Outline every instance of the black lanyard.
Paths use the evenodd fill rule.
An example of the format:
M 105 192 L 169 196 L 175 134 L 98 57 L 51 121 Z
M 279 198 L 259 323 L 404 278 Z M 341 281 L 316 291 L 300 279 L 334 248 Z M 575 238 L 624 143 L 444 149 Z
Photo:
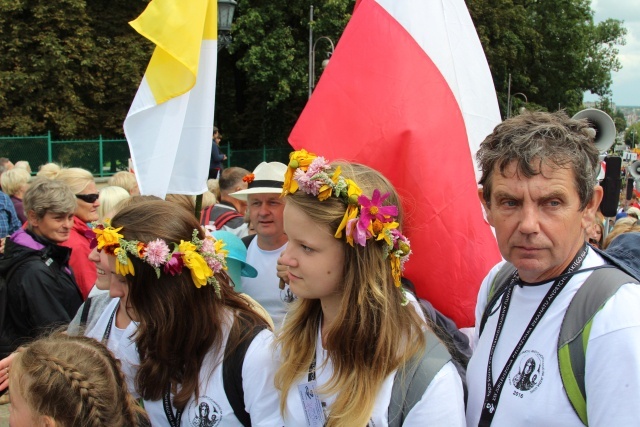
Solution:
M 170 383 L 163 397 L 163 406 L 165 413 L 167 419 L 171 427 L 178 427 L 180 426 L 183 410 L 176 410 L 175 416 L 172 409 L 172 405 L 170 399 L 171 387 Z
M 566 273 L 572 273 L 581 266 L 587 253 L 586 243 L 561 276 L 556 279 L 536 310 L 522 336 L 516 345 L 494 386 L 492 379 L 492 365 L 494 352 L 504 325 L 514 287 L 514 282 L 519 279 L 516 271 L 513 275 L 502 300 L 502 305 L 488 359 L 485 397 L 478 427 L 485 427 L 490 426 L 496 411 L 499 401 L 502 389 L 513 366 L 522 349 L 531 335 L 533 331 L 554 300 L 560 293 L 572 276 Z
M 112 325 L 114 321 L 119 305 L 119 302 L 115 308 L 111 315 L 107 326 L 103 335 L 102 342 L 102 343 L 106 345 L 111 333 Z
M 314 356 L 309 368 L 308 378 L 308 382 L 314 381 L 316 378 L 316 351 L 318 350 L 314 350 Z

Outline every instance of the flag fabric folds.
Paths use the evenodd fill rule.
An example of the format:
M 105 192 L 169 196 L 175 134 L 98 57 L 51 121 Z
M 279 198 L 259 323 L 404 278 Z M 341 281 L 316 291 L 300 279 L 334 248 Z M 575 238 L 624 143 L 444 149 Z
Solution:
M 485 220 L 477 194 L 478 175 L 473 158 L 481 142 L 500 121 L 497 99 L 487 62 L 464 0 L 360 0 L 342 36 L 327 68 L 289 137 L 290 144 L 296 149 L 304 148 L 330 159 L 344 159 L 365 164 L 378 170 L 390 179 L 402 197 L 404 208 L 404 231 L 411 241 L 413 252 L 404 275 L 416 285 L 418 295 L 455 320 L 459 327 L 472 326 L 478 288 L 485 275 L 500 258 L 494 235 Z
M 168 193 L 195 195 L 203 193 L 206 189 L 212 140 L 217 56 L 217 2 L 213 0 L 191 0 L 187 2 L 176 0 L 152 0 L 142 14 L 130 23 L 135 30 L 154 43 L 156 47 L 124 123 L 124 128 L 141 194 L 154 195 L 163 198 Z

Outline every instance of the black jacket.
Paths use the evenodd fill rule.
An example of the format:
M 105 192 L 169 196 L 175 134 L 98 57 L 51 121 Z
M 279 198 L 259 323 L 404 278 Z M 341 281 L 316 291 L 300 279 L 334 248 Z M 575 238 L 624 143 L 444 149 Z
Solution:
M 0 357 L 4 357 L 14 350 L 20 345 L 36 337 L 46 328 L 60 326 L 68 323 L 73 318 L 82 302 L 82 297 L 68 264 L 71 249 L 56 244 L 25 230 L 20 230 L 7 239 L 4 256 L 0 260 L 0 274 L 5 280 L 10 269 L 15 268 L 7 281 L 7 291 L 6 310 L 0 333 Z

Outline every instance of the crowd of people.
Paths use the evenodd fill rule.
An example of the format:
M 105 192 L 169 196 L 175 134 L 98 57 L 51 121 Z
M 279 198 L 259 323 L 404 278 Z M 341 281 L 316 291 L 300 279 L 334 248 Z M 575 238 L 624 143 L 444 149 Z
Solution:
M 292 152 L 288 163 L 262 162 L 252 171 L 222 165 L 222 155 L 212 160 L 210 195 L 197 218 L 191 196 L 169 195 L 165 199 L 139 194 L 134 174 L 119 171 L 99 192 L 91 174 L 83 169 L 44 165 L 35 178 L 0 158 L 0 183 L 3 187 L 1 231 L 6 238 L 0 263 L 0 390 L 9 390 L 11 426 L 406 426 L 635 425 L 640 416 L 636 399 L 640 392 L 640 267 L 640 226 L 630 206 L 611 229 L 598 210 L 604 192 L 595 179 L 599 154 L 588 122 L 559 113 L 525 112 L 498 125 L 481 145 L 476 158 L 482 172 L 478 194 L 503 258 L 480 284 L 471 343 L 458 331 L 445 330 L 442 314 L 414 295 L 402 270 L 411 254 L 411 241 L 403 234 L 403 204 L 394 186 L 379 172 L 363 164 L 329 159 L 303 150 Z

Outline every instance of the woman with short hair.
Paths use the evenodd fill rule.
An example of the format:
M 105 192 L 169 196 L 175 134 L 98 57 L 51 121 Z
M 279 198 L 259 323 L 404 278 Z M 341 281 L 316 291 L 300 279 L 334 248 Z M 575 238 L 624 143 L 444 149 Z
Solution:
M 54 324 L 68 323 L 83 302 L 69 265 L 70 249 L 60 245 L 68 240 L 73 226 L 74 211 L 76 207 L 75 196 L 68 186 L 63 183 L 40 178 L 35 180 L 25 194 L 23 201 L 28 220 L 26 229 L 17 230 L 5 243 L 5 256 L 0 259 L 0 275 L 7 280 L 6 295 L 0 295 L 0 300 L 6 304 L 6 308 L 0 331 L 0 357 L 5 357 L 23 343 L 37 336 L 41 330 Z
M 15 167 L 7 171 L 0 176 L 0 183 L 4 192 L 9 195 L 14 206 L 17 215 L 20 221 L 24 224 L 27 220 L 24 210 L 22 198 L 29 186 L 28 183 L 31 177 L 29 172 L 22 168 Z

